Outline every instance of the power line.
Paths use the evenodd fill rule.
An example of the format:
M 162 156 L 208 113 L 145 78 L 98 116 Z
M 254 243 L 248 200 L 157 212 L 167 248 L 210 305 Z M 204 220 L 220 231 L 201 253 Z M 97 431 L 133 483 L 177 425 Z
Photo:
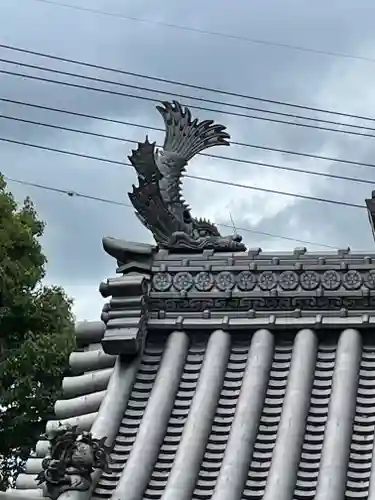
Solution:
M 159 127 L 149 126 L 117 119 L 103 117 L 96 115 L 88 114 L 75 111 L 58 108 L 32 103 L 5 98 L 0 98 L 0 102 L 4 102 L 44 110 L 85 118 L 97 120 L 105 122 L 128 126 L 161 132 L 164 132 L 164 129 Z M 351 160 L 346 160 L 335 157 L 325 156 L 302 152 L 298 152 L 293 150 L 289 150 L 278 148 L 234 141 L 230 141 L 232 145 L 257 149 L 260 150 L 275 152 L 284 154 L 293 155 L 321 160 L 346 164 L 354 166 L 375 168 L 375 164 Z
M 51 73 L 75 78 L 79 78 L 90 81 L 102 83 L 138 90 L 149 92 L 155 92 L 167 96 L 174 96 L 179 98 L 193 100 L 205 103 L 234 108 L 255 112 L 279 116 L 287 118 L 301 119 L 312 122 L 320 122 L 324 124 L 342 126 L 357 129 L 362 129 L 375 132 L 375 128 L 362 125 L 348 124 L 346 123 L 294 114 L 253 107 L 244 105 L 224 102 L 167 91 L 139 86 L 96 77 L 89 76 L 76 73 L 59 70 L 52 68 L 6 59 L 0 58 L 0 62 Z M 321 129 L 330 131 L 345 132 L 340 130 L 303 124 L 281 120 L 270 119 L 269 121 L 298 126 L 302 126 Z M 223 114 L 233 114 L 227 111 L 207 109 L 189 105 L 191 108 L 200 109 L 217 112 Z M 234 116 L 241 116 L 253 119 L 262 119 L 256 116 L 242 115 L 235 114 Z M 95 88 L 89 88 L 92 90 L 102 90 Z M 130 97 L 126 93 L 125 97 Z M 125 95 L 121 93 L 116 95 Z
M 312 201 L 332 204 L 354 208 L 358 208 L 367 210 L 366 206 L 338 200 L 334 200 L 295 193 L 287 192 L 283 191 L 257 187 L 244 184 L 225 181 L 192 175 L 184 175 L 184 177 L 205 182 L 241 188 L 261 192 L 285 196 Z M 47 146 L 43 146 L 30 143 L 2 137 L 0 137 L 0 141 L 12 144 L 15 144 L 38 149 L 77 157 L 92 160 L 103 162 L 111 164 L 134 168 L 131 164 L 115 160 L 65 150 L 55 148 Z
M 57 56 L 49 53 L 35 51 L 18 47 L 12 45 L 0 44 L 0 48 L 45 58 L 61 62 L 74 64 L 93 69 L 98 69 L 125 75 L 157 82 L 170 84 L 196 90 L 200 90 L 240 98 L 252 100 L 289 107 L 339 116 L 370 121 L 375 121 L 375 118 L 319 108 L 277 100 L 273 100 L 245 94 L 238 93 L 231 91 L 223 90 L 179 81 L 132 72 L 121 69 L 74 59 Z
M 132 205 L 123 202 L 81 193 L 76 191 L 63 189 L 22 180 L 4 176 L 5 180 L 27 186 L 67 195 L 70 197 L 77 197 L 87 199 L 112 205 L 122 206 L 126 208 L 135 209 Z M 255 230 L 247 228 L 236 228 L 243 232 L 247 232 L 291 241 L 334 249 L 337 249 L 337 247 L 330 245 L 312 242 L 272 233 Z M 218 226 L 232 229 L 231 225 L 220 223 L 214 223 Z
M 230 157 L 208 153 L 199 153 L 199 155 L 216 159 L 239 163 L 246 164 L 268 168 L 321 177 L 354 182 L 371 185 L 375 185 L 375 180 L 365 179 L 339 175 L 321 172 L 311 171 L 304 169 L 296 169 L 285 166 L 256 161 Z M 10 120 L 33 125 L 41 126 L 54 129 L 96 137 L 123 142 L 138 143 L 138 141 L 117 136 L 109 135 L 80 129 L 52 124 L 23 118 L 0 114 L 0 119 Z
M 91 13 L 138 22 L 167 27 L 184 31 L 192 32 L 235 40 L 253 44 L 258 44 L 292 50 L 306 52 L 333 57 L 337 57 L 368 62 L 375 62 L 375 59 L 369 57 L 356 55 L 340 52 L 312 48 L 279 42 L 275 42 L 267 40 L 249 38 L 244 36 L 185 26 L 172 23 L 135 17 L 117 13 L 113 13 L 99 9 L 96 9 L 47 0 L 33 0 L 38 2 L 83 12 Z
M 206 111 L 221 114 L 276 123 L 296 126 L 325 131 L 334 132 L 363 137 L 370 137 L 374 139 L 375 135 L 366 133 L 323 127 L 316 125 L 311 125 L 302 123 L 292 122 L 271 118 L 245 114 L 232 111 L 226 111 L 188 104 L 189 108 L 202 111 Z M 153 102 L 159 102 L 159 99 L 141 95 L 137 95 L 106 89 L 98 88 L 70 82 L 65 82 L 48 78 L 0 69 L 0 74 L 4 74 L 24 78 L 76 88 L 98 92 L 113 95 Z M 98 80 L 97 78 L 80 75 L 77 74 L 76 77 L 93 80 Z M 366 127 L 336 123 L 341 125 L 366 129 Z M 66 73 L 56 70 L 52 70 L 47 68 L 46 71 L 61 73 Z M 160 90 L 146 89 L 152 92 L 160 93 Z M 168 95 L 179 96 L 179 94 L 167 93 Z M 223 105 L 234 107 L 232 105 L 223 103 Z M 193 96 L 189 99 L 195 99 Z M 369 128 L 371 131 L 375 129 Z

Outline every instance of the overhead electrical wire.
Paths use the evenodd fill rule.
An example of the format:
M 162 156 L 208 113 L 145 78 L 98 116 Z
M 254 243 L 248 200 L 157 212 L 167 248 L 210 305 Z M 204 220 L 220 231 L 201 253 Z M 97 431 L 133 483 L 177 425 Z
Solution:
M 19 66 L 60 75 L 96 82 L 118 86 L 170 96 L 214 104 L 231 108 L 238 108 L 263 113 L 323 123 L 363 130 L 367 130 L 375 132 L 375 128 L 365 126 L 332 121 L 316 118 L 308 117 L 258 108 L 254 108 L 237 104 L 227 103 L 220 101 L 216 101 L 198 97 L 190 96 L 162 90 L 143 87 L 85 75 L 55 69 L 22 62 L 9 60 L 0 58 L 0 62 L 7 63 Z M 349 130 L 344 130 L 321 126 L 283 120 L 272 118 L 246 114 L 225 110 L 215 109 L 189 104 L 189 108 L 227 115 L 288 125 L 339 133 L 365 137 L 375 137 L 375 135 L 362 132 L 356 132 Z M 20 73 L 1 69 L 0 73 L 3 74 L 41 81 L 92 91 L 155 102 L 159 102 L 160 98 L 153 98 L 149 96 L 140 96 L 112 90 L 99 88 L 37 76 L 24 73 Z
M 262 188 L 239 183 L 208 178 L 200 176 L 186 174 L 184 177 L 200 181 L 235 187 L 260 192 L 279 195 L 312 201 L 349 207 L 363 209 L 367 210 L 366 206 L 349 202 L 318 197 L 272 189 L 266 188 Z M 31 143 L 8 138 L 0 137 L 0 141 L 2 142 L 24 146 L 67 155 L 121 166 L 126 167 L 134 168 L 131 164 L 116 160 L 65 150 Z
M 269 122 L 296 126 L 319 130 L 346 134 L 356 136 L 375 138 L 375 134 L 371 134 L 346 130 L 343 130 L 306 124 L 275 119 L 276 118 L 271 118 L 245 114 L 231 111 L 226 111 L 188 104 L 188 108 L 192 109 L 239 117 L 264 121 Z M 4 74 L 13 76 L 56 84 L 64 86 L 103 93 L 153 102 L 160 102 L 160 99 L 141 95 L 135 95 L 112 90 L 92 87 L 85 85 L 70 82 L 66 82 L 38 76 L 4 70 L 0 68 L 0 74 Z M 80 78 L 86 79 L 90 77 L 77 75 Z M 149 91 L 158 93 L 158 90 L 149 89 Z M 168 93 L 168 95 L 176 96 L 176 94 Z M 367 127 L 358 127 L 362 129 Z M 227 106 L 231 106 L 230 104 L 226 104 Z
M 185 175 L 187 177 L 206 182 L 212 182 L 237 187 L 287 196 L 292 196 L 298 198 L 359 208 L 366 208 L 365 206 L 336 200 L 331 200 L 292 193 L 249 186 L 242 184 L 195 176 Z M 229 161 L 234 161 L 295 172 L 321 176 L 369 184 L 373 184 L 374 181 L 341 176 L 319 172 L 312 172 L 304 170 L 299 170 L 286 167 L 247 160 L 216 155 L 204 154 L 202 155 Z M 179 97 L 233 107 L 279 115 L 293 118 L 311 120 L 343 126 L 371 130 L 375 131 L 373 128 L 324 120 L 268 110 L 253 108 L 245 106 L 199 98 L 177 94 L 178 98 Z M 12 61 L 0 59 L 0 62 L 9 63 L 58 74 L 108 83 L 137 89 L 138 90 L 177 95 L 172 93 L 138 86 L 124 84 L 107 80 L 99 79 L 82 75 L 24 63 L 16 61 Z M 69 151 L 52 148 L 5 138 L 0 138 L 1 141 L 75 156 L 127 166 L 131 167 L 131 165 L 109 159 L 91 156 Z M 26 123 L 60 129 L 63 130 L 91 135 L 127 142 L 135 142 L 115 136 L 109 136 L 102 134 L 98 134 L 78 129 L 72 129 L 55 125 L 4 115 L 0 115 L 0 118 L 22 121 Z M 250 118 L 261 119 L 294 125 L 306 126 L 310 128 L 315 128 L 337 132 L 349 133 L 356 135 L 375 137 L 374 135 L 358 133 L 302 124 L 288 122 L 261 117 L 253 117 L 237 113 L 225 112 L 189 105 L 192 108 Z M 76 87 L 78 85 L 70 83 L 41 78 L 33 75 L 14 73 L 15 76 L 47 81 L 54 83 Z M 123 95 L 124 96 L 155 101 L 156 100 L 145 96 L 136 96 L 100 89 L 79 85 L 78 87 L 86 89 Z M 235 143 L 238 145 L 270 150 L 292 154 L 305 155 L 304 153 L 292 152 L 243 143 Z M 2 101 L 7 102 L 12 102 L 28 106 L 30 103 L 18 102 L 3 98 Z M 136 124 L 131 125 L 149 129 L 162 130 L 155 127 L 148 127 Z M 360 166 L 359 162 L 347 162 L 344 160 L 336 159 L 343 162 L 353 164 Z M 65 110 L 59 110 L 55 108 L 49 108 L 53 111 L 66 112 Z M 13 72 L 9 72 L 1 70 L 0 73 L 13 74 Z M 80 113 L 70 113 L 79 116 L 86 116 Z M 366 117 L 355 117 L 371 120 L 373 119 Z M 325 157 L 319 159 L 333 160 L 331 158 Z M 35 105 L 43 109 L 48 109 L 47 107 Z M 374 166 L 370 164 L 363 164 L 362 166 Z M 102 119 L 101 117 L 95 117 L 91 116 L 91 118 Z M 289 238 L 296 241 L 294 238 Z M 310 242 L 305 243 L 315 244 Z
M 85 61 L 58 56 L 45 52 L 35 51 L 12 45 L 0 44 L 0 48 L 26 54 L 66 63 L 73 64 L 94 69 L 98 69 L 124 75 L 148 80 L 161 83 L 165 83 L 192 89 L 199 90 L 245 99 L 288 107 L 292 107 L 300 109 L 350 118 L 371 121 L 375 122 L 375 118 L 343 112 L 308 106 L 284 101 L 268 99 L 246 94 L 242 94 L 237 92 L 213 88 L 179 81 L 132 72 L 117 68 L 91 63 Z
M 40 70 L 86 79 L 147 91 L 171 95 L 194 100 L 270 114 L 331 124 L 348 127 L 375 131 L 374 128 L 325 120 L 317 118 L 303 116 L 223 102 L 179 94 L 106 80 L 100 79 L 19 62 L 0 59 L 0 61 Z M 71 60 L 47 54 L 30 51 L 0 44 L 0 48 L 5 48 L 31 54 L 90 67 L 94 67 L 138 77 L 203 90 L 276 104 L 343 116 L 351 118 L 375 121 L 373 118 L 326 110 L 279 101 L 271 100 L 203 87 L 124 71 L 79 61 Z M 261 188 L 201 177 L 185 175 L 196 180 L 221 184 L 299 198 L 315 201 L 366 209 L 365 206 L 351 203 Z M 225 160 L 283 169 L 299 173 L 303 173 L 371 184 L 375 181 L 338 176 L 316 172 L 303 171 L 277 165 L 273 165 L 233 158 L 207 154 L 202 155 Z M 119 205 L 129 208 L 134 208 L 130 205 L 125 203 L 75 192 L 6 177 L 9 181 L 57 192 L 71 196 L 77 196 L 114 205 Z M 91 159 L 131 167 L 131 165 L 116 161 L 38 145 L 0 137 L 0 141 Z M 350 161 L 298 152 L 265 147 L 251 144 L 233 142 L 232 144 L 284 153 L 317 158 L 324 160 L 335 161 L 362 166 L 375 167 L 375 165 L 366 163 Z M 63 127 L 4 115 L 0 115 L 1 118 L 23 121 L 27 123 L 61 129 L 73 132 L 82 133 L 125 142 L 137 142 L 118 137 L 92 133 L 82 130 Z M 106 121 L 124 124 L 128 123 L 100 117 L 17 101 L 0 97 L 0 101 L 24 105 Z M 347 131 L 307 125 L 232 113 L 219 110 L 212 110 L 189 105 L 193 109 L 199 109 L 231 115 L 302 126 L 337 132 L 352 133 Z M 337 247 L 245 228 L 238 228 L 240 230 L 293 241 L 335 249 Z M 36 79 L 66 85 L 68 83 L 40 78 L 33 75 L 15 74 L 17 76 Z M 162 129 L 135 124 L 128 125 L 162 131 Z M 109 92 L 105 89 L 89 88 L 90 90 Z M 146 97 L 126 95 L 124 96 L 142 99 Z M 375 137 L 369 134 L 351 133 L 357 135 Z M 216 225 L 231 228 L 232 226 L 221 224 Z M 0 71 L 0 73 L 11 74 L 13 72 Z M 82 85 L 78 88 L 87 88 Z M 78 87 L 74 84 L 69 86 Z M 150 98 L 146 100 L 156 100 Z
M 163 128 L 153 126 L 149 126 L 117 119 L 98 116 L 60 108 L 51 107 L 39 104 L 0 97 L 0 102 L 2 102 L 54 112 L 78 117 L 91 119 L 115 124 L 122 125 L 160 132 L 164 132 Z M 267 151 L 310 158 L 355 166 L 375 168 L 375 164 L 351 160 L 343 159 L 335 157 L 325 156 L 315 154 L 265 146 L 254 144 L 235 141 L 230 141 L 231 145 L 233 145 Z
M 311 171 L 304 169 L 297 169 L 286 166 L 257 161 L 243 159 L 208 153 L 199 153 L 199 155 L 216 159 L 245 164 L 268 168 L 321 177 L 354 182 L 371 185 L 375 185 L 375 180 L 359 178 L 321 172 Z M 0 114 L 0 119 L 4 119 L 38 126 L 75 133 L 112 140 L 137 144 L 139 142 L 134 140 L 85 130 L 37 121 L 24 118 Z
M 9 182 L 17 183 L 23 185 L 66 195 L 70 197 L 75 197 L 87 199 L 98 202 L 129 208 L 134 210 L 133 206 L 124 202 L 113 200 L 92 195 L 89 195 L 72 190 L 67 190 L 60 188 L 40 184 L 10 177 L 4 175 L 3 178 Z M 313 242 L 306 240 L 298 239 L 282 235 L 246 228 L 235 228 L 242 232 L 246 232 L 281 239 L 317 246 L 333 249 L 337 250 L 337 247 L 331 245 Z M 218 226 L 233 229 L 231 225 L 220 223 L 214 223 Z
M 167 22 L 136 17 L 118 13 L 113 13 L 99 9 L 63 3 L 50 0 L 32 0 L 37 2 L 51 5 L 57 7 L 61 7 L 83 12 L 97 14 L 111 17 L 121 19 L 154 25 L 158 25 L 183 31 L 192 32 L 239 41 L 252 44 L 258 44 L 285 49 L 312 53 L 320 55 L 358 60 L 366 62 L 375 62 L 374 58 L 346 53 L 313 48 L 273 41 L 260 39 L 256 39 L 238 35 L 199 28 L 186 26 Z

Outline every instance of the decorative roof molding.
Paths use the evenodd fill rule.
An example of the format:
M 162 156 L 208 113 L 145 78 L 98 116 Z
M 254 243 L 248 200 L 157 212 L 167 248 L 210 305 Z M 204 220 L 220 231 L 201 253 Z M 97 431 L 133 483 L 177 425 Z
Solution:
M 210 147 L 224 145 L 228 146 L 230 137 L 223 126 L 215 123 L 211 120 L 198 121 L 192 118 L 190 110 L 181 106 L 177 101 L 172 103 L 164 102 L 156 108 L 161 114 L 164 120 L 166 132 L 163 149 L 155 149 L 155 143 L 150 143 L 147 136 L 145 142 L 138 144 L 138 148 L 133 151 L 129 159 L 136 171 L 138 178 L 138 186 L 133 185 L 133 191 L 129 193 L 129 197 L 136 211 L 137 216 L 144 226 L 150 230 L 160 248 L 165 248 L 172 251 L 201 252 L 206 249 L 213 249 L 217 251 L 242 251 L 246 249 L 240 235 L 226 236 L 221 236 L 216 226 L 208 220 L 193 218 L 189 208 L 182 196 L 181 187 L 183 174 L 189 161 L 198 153 Z
M 296 296 L 307 295 L 312 296 L 335 295 L 339 292 L 344 296 L 360 290 L 362 295 L 369 295 L 371 291 L 375 291 L 375 265 L 362 265 L 357 268 L 345 269 L 326 266 L 320 269 L 316 266 L 309 269 L 300 269 L 289 266 L 284 269 L 280 266 L 279 270 L 261 270 L 263 269 L 229 266 L 225 267 L 211 266 L 212 272 L 208 270 L 200 270 L 194 266 L 191 270 L 183 270 L 173 269 L 169 272 L 157 272 L 153 274 L 151 290 L 155 296 L 166 298 L 179 296 L 196 298 L 202 295 L 206 297 L 219 297 L 224 291 L 227 295 L 250 298 L 273 296 Z
M 264 251 L 260 248 L 251 248 L 246 251 L 240 252 L 222 252 L 218 253 L 213 250 L 206 250 L 201 253 L 180 253 L 170 252 L 166 249 L 162 249 L 155 253 L 153 267 L 155 269 L 159 266 L 185 267 L 196 266 L 204 266 L 213 265 L 223 267 L 252 266 L 256 268 L 259 266 L 279 267 L 285 265 L 294 265 L 298 266 L 313 265 L 321 267 L 332 265 L 348 265 L 367 264 L 375 263 L 375 253 L 350 251 L 350 248 L 338 249 L 336 251 L 316 252 L 309 252 L 304 248 L 297 248 L 291 251 L 282 251 L 278 252 L 270 251 Z
M 99 290 L 104 297 L 112 296 L 111 300 L 103 307 L 103 311 L 101 317 L 106 326 L 105 332 L 102 341 L 102 345 L 105 352 L 110 355 L 136 355 L 142 348 L 146 333 L 148 304 L 148 300 L 150 285 L 150 280 L 149 276 L 143 274 L 134 273 L 117 278 L 108 279 L 106 283 L 102 283 Z
M 345 309 L 338 311 L 334 314 L 330 314 L 325 311 L 308 315 L 297 309 L 293 311 L 289 311 L 289 316 L 281 315 L 278 311 L 262 316 L 258 315 L 256 311 L 252 311 L 246 316 L 235 315 L 230 313 L 220 316 L 216 316 L 203 312 L 201 317 L 185 316 L 169 316 L 167 312 L 165 317 L 151 317 L 148 324 L 150 329 L 164 332 L 169 331 L 211 331 L 217 329 L 225 329 L 226 331 L 238 333 L 240 331 L 248 333 L 259 328 L 270 328 L 272 332 L 289 330 L 289 331 L 301 328 L 309 328 L 313 330 L 324 334 L 328 330 L 337 330 L 341 328 L 360 328 L 362 333 L 368 332 L 371 334 L 375 326 L 375 316 L 364 313 L 352 314 Z
M 104 237 L 102 240 L 103 247 L 106 252 L 117 260 L 118 267 L 116 272 L 125 274 L 131 272 L 151 272 L 151 270 L 153 255 L 156 251 L 156 247 L 148 244 L 130 242 L 123 240 L 110 237 Z
M 80 432 L 76 427 L 62 426 L 51 435 L 46 436 L 50 444 L 50 450 L 48 455 L 42 462 L 43 469 L 37 476 L 36 481 L 40 484 L 44 484 L 46 490 L 47 496 L 53 500 L 57 500 L 64 492 L 71 491 L 88 491 L 92 486 L 92 475 L 96 469 L 101 469 L 109 472 L 109 468 L 108 464 L 110 448 L 105 443 L 108 437 L 94 438 L 90 432 Z

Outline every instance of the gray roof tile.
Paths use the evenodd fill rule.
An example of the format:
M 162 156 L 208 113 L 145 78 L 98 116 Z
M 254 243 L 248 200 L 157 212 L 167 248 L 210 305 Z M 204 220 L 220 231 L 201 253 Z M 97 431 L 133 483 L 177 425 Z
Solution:
M 61 423 L 77 424 L 83 430 L 90 430 L 97 417 L 99 408 L 105 398 L 107 386 L 114 371 L 114 367 L 117 357 L 106 355 L 98 345 L 104 333 L 104 324 L 100 322 L 83 322 L 76 325 L 76 332 L 77 344 L 80 350 L 71 354 L 70 359 L 71 369 L 78 375 L 64 378 L 63 383 L 63 399 L 56 402 L 55 407 L 56 420 L 48 421 L 46 428 L 47 432 Z M 41 438 L 36 445 L 35 458 L 29 458 L 26 464 L 25 472 L 19 475 L 16 484 L 16 489 L 11 491 L 12 496 L 24 493 L 28 498 L 42 495 L 43 491 L 35 482 L 35 477 L 42 469 L 42 460 L 48 453 L 49 442 Z
M 375 421 L 373 406 L 375 390 L 375 347 L 356 331 L 347 328 L 337 335 L 324 340 L 308 329 L 300 330 L 291 340 L 281 338 L 266 330 L 259 330 L 253 335 L 217 331 L 205 334 L 205 340 L 180 332 L 171 333 L 165 342 L 151 333 L 139 366 L 113 449 L 113 474 L 102 474 L 94 492 L 93 499 L 120 498 L 126 491 L 126 498 L 183 499 L 274 498 L 285 500 L 323 498 L 341 499 L 368 498 L 369 493 Z
M 228 499 L 337 500 L 375 497 L 375 469 L 372 465 L 375 425 L 375 343 L 371 335 L 375 320 L 372 309 L 349 306 L 324 310 L 290 308 L 213 310 L 159 310 L 149 312 L 147 340 L 141 355 L 130 357 L 105 354 L 101 345 L 105 329 L 103 322 L 86 322 L 76 325 L 78 350 L 69 357 L 74 375 L 63 380 L 63 397 L 55 405 L 56 420 L 48 421 L 47 430 L 55 427 L 61 421 L 76 424 L 99 437 L 106 436 L 113 447 L 111 473 L 96 474 L 93 500 L 145 499 L 166 500 Z M 256 250 L 234 254 L 206 252 L 198 256 L 172 254 L 162 251 L 153 256 L 153 272 L 171 273 L 173 289 L 163 292 L 152 290 L 151 295 L 166 299 L 223 297 L 268 298 L 307 297 L 373 298 L 375 291 L 365 283 L 366 272 L 375 269 L 375 255 L 351 253 L 346 250 L 323 254 L 307 253 L 303 248 L 277 255 Z M 322 287 L 318 290 L 285 290 L 280 286 L 272 290 L 220 290 L 216 286 L 208 292 L 178 291 L 173 277 L 183 269 L 196 274 L 199 270 L 222 271 L 224 266 L 236 274 L 245 269 L 259 274 L 264 271 L 276 272 L 277 280 L 284 269 L 297 270 L 315 269 L 322 277 L 324 270 L 338 269 L 341 278 L 340 289 Z M 117 295 L 103 311 L 106 323 L 119 322 L 124 331 L 130 326 L 121 318 L 126 308 L 129 319 L 138 306 L 131 297 L 122 297 L 121 286 L 138 286 L 133 277 L 107 280 Z M 47 453 L 48 441 L 40 440 L 12 494 L 41 495 L 42 491 L 35 483 L 35 476 L 41 469 L 41 460 Z M 363 280 L 359 287 L 344 284 L 343 277 L 350 270 L 360 271 Z M 90 494 L 71 492 L 60 500 L 88 500 Z

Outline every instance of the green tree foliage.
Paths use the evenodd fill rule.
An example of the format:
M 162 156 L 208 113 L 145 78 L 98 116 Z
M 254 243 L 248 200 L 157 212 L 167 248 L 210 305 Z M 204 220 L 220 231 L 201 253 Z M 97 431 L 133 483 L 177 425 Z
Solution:
M 4 490 L 10 485 L 39 436 L 44 431 L 46 420 L 52 416 L 54 403 L 59 396 L 62 377 L 66 374 L 68 367 L 68 356 L 74 347 L 72 303 L 61 288 L 43 286 L 41 282 L 44 277 L 46 260 L 39 241 L 45 226 L 38 218 L 30 199 L 26 199 L 23 206 L 18 206 L 13 197 L 7 190 L 5 180 L 0 176 L 0 490 Z

